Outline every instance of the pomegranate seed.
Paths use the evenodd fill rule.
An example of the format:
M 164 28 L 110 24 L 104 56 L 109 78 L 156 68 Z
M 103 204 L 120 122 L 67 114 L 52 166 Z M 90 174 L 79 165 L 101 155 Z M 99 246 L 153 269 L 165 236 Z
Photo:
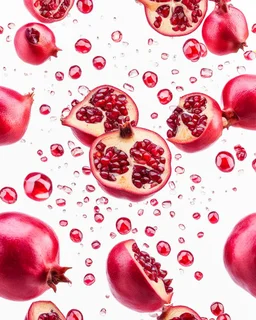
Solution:
M 233 156 L 231 153 L 224 151 L 222 151 L 218 153 L 215 160 L 216 165 L 219 170 L 223 172 L 230 172 L 234 169 L 235 165 L 235 161 Z
M 96 280 L 94 275 L 90 273 L 88 275 L 87 273 L 84 277 L 84 284 L 87 286 L 91 286 Z
M 59 223 L 60 226 L 65 227 L 68 225 L 68 221 L 66 220 L 60 220 Z
M 56 200 L 56 204 L 60 207 L 62 207 L 66 205 L 66 200 L 64 199 L 59 199 L 61 198 L 57 199 Z
M 203 276 L 203 273 L 199 271 L 196 271 L 194 274 L 195 279 L 198 281 L 202 280 Z
M 8 204 L 12 204 L 16 202 L 18 197 L 17 193 L 15 189 L 11 187 L 5 187 L 0 190 L 0 199 L 4 202 Z
M 256 33 L 256 24 L 253 24 L 251 31 L 252 29 L 252 33 Z
M 121 41 L 123 37 L 122 33 L 119 31 L 115 31 L 111 34 L 111 38 L 114 42 L 118 42 L 117 43 Z
M 93 61 L 93 66 L 98 70 L 102 70 L 105 66 L 106 65 L 106 61 L 104 57 L 100 56 L 96 56 L 95 58 L 94 56 L 92 63 Z
M 126 235 L 126 234 L 130 233 L 130 232 L 132 228 L 131 222 L 130 219 L 123 217 L 121 218 L 119 218 L 116 222 L 116 228 L 118 232 L 122 235 Z
M 219 214 L 217 212 L 213 211 L 208 214 L 208 219 L 211 224 L 214 224 L 218 223 L 219 219 Z
M 86 14 L 90 13 L 93 9 L 93 1 L 91 0 L 78 0 L 76 4 L 76 5 L 78 9 L 81 13 Z
M 201 182 L 201 177 L 199 176 L 200 175 L 194 174 L 190 176 L 190 178 L 194 184 L 195 182 L 196 184 Z
M 194 212 L 196 213 L 192 213 L 194 214 L 192 215 L 195 220 L 197 220 L 201 218 L 201 214 L 197 212 Z
M 82 38 L 78 40 L 75 44 L 75 50 L 80 53 L 84 54 L 90 52 L 90 51 L 92 47 L 92 46 L 89 40 L 85 39 L 86 38 Z
M 44 174 L 37 172 L 32 172 L 25 177 L 23 186 L 24 188 L 25 194 L 31 199 L 37 201 L 42 201 L 47 200 L 50 196 L 52 192 L 52 182 L 49 177 Z
M 158 92 L 157 97 L 160 103 L 164 105 L 168 104 L 172 99 L 173 97 L 172 92 L 168 89 L 163 89 Z
M 179 252 L 177 256 L 177 259 L 179 263 L 180 264 L 185 267 L 188 267 L 192 265 L 194 261 L 194 257 L 191 252 L 186 250 L 183 250 Z
M 183 48 L 183 52 L 186 58 L 191 61 L 194 62 L 198 61 L 200 59 L 201 55 L 201 47 L 199 41 L 195 39 L 189 39 L 184 43 Z
M 82 320 L 84 319 L 83 315 L 79 310 L 75 309 L 71 309 L 68 313 L 66 317 L 66 320 Z
M 73 242 L 78 243 L 82 241 L 83 237 L 83 233 L 78 229 L 75 229 L 75 228 L 71 230 L 70 233 L 70 238 Z
M 3 34 L 4 30 L 4 29 L 1 25 L 0 27 L 0 34 Z
M 159 241 L 156 246 L 157 251 L 160 255 L 164 256 L 168 256 L 169 255 L 171 251 L 171 247 L 168 242 L 164 241 Z
M 100 248 L 101 247 L 101 243 L 100 242 L 96 240 L 97 241 L 93 241 L 91 244 L 92 248 L 96 250 Z
M 59 71 L 55 73 L 55 77 L 57 81 L 61 81 L 64 80 L 64 73 Z
M 77 65 L 73 65 L 75 66 L 71 66 L 69 70 L 69 76 L 73 79 L 79 79 L 81 76 L 82 72 L 81 68 Z
M 45 104 L 44 104 L 40 106 L 39 110 L 42 115 L 48 115 L 51 111 L 51 107 Z
M 231 318 L 228 314 L 224 313 L 224 314 L 219 315 L 216 320 L 231 320 Z
M 236 152 L 236 156 L 239 161 L 243 161 L 247 156 L 246 150 L 240 145 L 236 145 L 234 148 L 235 152 Z
M 95 222 L 100 223 L 102 223 L 104 220 L 104 215 L 100 213 L 96 213 L 94 216 L 94 218 Z
M 222 303 L 218 302 L 215 302 L 211 304 L 210 309 L 213 315 L 218 316 L 224 313 L 224 307 Z
M 60 144 L 52 144 L 50 147 L 51 154 L 55 157 L 61 157 L 64 153 L 64 149 L 62 145 Z
M 154 236 L 156 231 L 155 228 L 148 226 L 145 228 L 145 234 L 150 237 L 153 237 Z
M 85 260 L 85 264 L 88 268 L 89 267 L 92 265 L 93 261 L 91 258 L 86 258 Z
M 158 76 L 154 72 L 148 71 L 144 73 L 142 78 L 145 85 L 149 88 L 151 88 L 155 87 L 158 81 Z

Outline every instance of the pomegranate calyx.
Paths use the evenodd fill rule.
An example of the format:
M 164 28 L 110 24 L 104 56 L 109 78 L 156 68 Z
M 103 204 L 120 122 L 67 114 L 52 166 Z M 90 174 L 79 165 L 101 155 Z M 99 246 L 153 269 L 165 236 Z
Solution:
M 55 293 L 57 290 L 56 285 L 61 282 L 70 283 L 71 285 L 71 281 L 65 276 L 65 272 L 73 267 L 65 267 L 55 266 L 49 270 L 47 277 L 47 283 L 54 291 Z
M 120 126 L 120 137 L 123 138 L 129 138 L 133 136 L 133 133 L 132 128 L 130 122 L 127 122 L 121 125 Z
M 51 56 L 56 57 L 57 59 L 58 55 L 58 52 L 63 50 L 61 49 L 56 46 L 54 46 L 52 50 Z
M 225 110 L 227 111 L 222 111 L 223 127 L 226 128 L 230 128 L 228 127 L 232 126 L 239 121 L 239 118 L 233 110 Z

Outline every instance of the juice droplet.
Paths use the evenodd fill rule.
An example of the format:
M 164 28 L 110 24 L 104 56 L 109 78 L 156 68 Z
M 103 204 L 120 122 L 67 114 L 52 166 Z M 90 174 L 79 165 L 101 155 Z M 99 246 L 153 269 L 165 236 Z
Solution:
M 100 223 L 102 223 L 104 220 L 104 215 L 100 213 L 96 213 L 95 215 L 94 213 L 94 218 L 95 222 Z
M 62 207 L 66 205 L 66 200 L 62 198 L 58 198 L 57 200 L 56 198 L 56 205 L 60 207 Z
M 86 54 L 86 53 L 90 52 L 90 51 L 92 47 L 91 43 L 88 39 L 82 38 L 78 40 L 77 41 L 75 44 L 75 50 L 80 53 L 82 54 Z
M 68 225 L 68 221 L 66 220 L 60 220 L 59 223 L 60 226 L 65 227 Z
M 92 265 L 93 261 L 91 258 L 86 258 L 85 260 L 85 264 L 88 268 L 89 267 Z
M 0 190 L 0 199 L 4 202 L 8 204 L 12 204 L 16 202 L 18 197 L 15 189 L 11 187 L 5 187 Z
M 196 220 L 199 220 L 201 218 L 201 214 L 198 212 L 194 212 L 196 213 L 193 213 L 192 217 Z
M 215 302 L 211 304 L 210 309 L 213 315 L 218 316 L 224 313 L 224 305 L 220 302 Z
M 106 61 L 104 57 L 100 56 L 97 56 L 93 58 L 93 65 L 97 70 L 101 70 L 105 67 L 106 63 Z
M 169 243 L 165 241 L 162 241 L 162 240 L 158 242 L 156 246 L 157 251 L 160 255 L 164 256 L 168 256 L 169 255 L 171 251 L 171 247 Z
M 255 59 L 256 57 L 256 52 L 251 50 L 244 52 L 244 58 L 249 61 L 251 61 Z
M 61 81 L 64 80 L 64 73 L 59 71 L 55 73 L 55 77 L 57 81 Z
M 75 80 L 81 77 L 82 72 L 81 68 L 77 65 L 73 65 L 75 66 L 71 66 L 69 70 L 69 76 L 73 79 Z
M 201 47 L 199 42 L 198 41 L 198 40 L 191 38 L 193 39 L 189 39 L 184 43 L 183 48 L 183 52 L 186 58 L 192 62 L 196 62 L 200 59 L 201 55 Z
M 50 196 L 52 192 L 52 182 L 50 178 L 44 174 L 42 173 L 36 172 L 32 172 L 25 177 L 23 187 L 24 185 L 24 190 L 26 195 L 31 199 L 37 201 L 42 201 L 47 200 Z
M 51 107 L 48 105 L 44 104 L 40 106 L 39 110 L 42 115 L 48 115 L 51 111 Z
M 128 234 L 131 230 L 132 227 L 130 219 L 123 217 L 121 218 L 119 218 L 116 222 L 116 228 L 119 233 L 119 234 L 124 235 Z
M 155 87 L 158 81 L 158 77 L 156 73 L 149 71 L 148 71 L 144 73 L 142 78 L 144 83 L 148 88 L 152 88 Z
M 91 286 L 96 280 L 95 281 L 95 276 L 93 274 L 89 273 L 90 274 L 86 274 L 84 277 L 84 284 L 87 286 Z
M 192 265 L 194 261 L 194 257 L 192 253 L 191 252 L 186 250 L 183 250 L 179 252 L 177 256 L 177 259 L 180 265 L 182 265 L 184 267 L 188 267 Z
M 173 96 L 172 92 L 168 89 L 164 89 L 160 90 L 157 94 L 157 97 L 159 101 L 162 105 L 166 105 L 167 104 L 172 100 Z
M 112 41 L 117 42 L 117 43 L 121 41 L 123 37 L 122 33 L 118 30 L 113 32 L 112 31 L 111 37 Z
M 213 211 L 208 214 L 208 219 L 211 224 L 214 224 L 218 223 L 219 219 L 219 214 L 217 212 Z
M 145 228 L 145 234 L 150 237 L 153 237 L 154 236 L 156 231 L 155 228 L 148 226 Z
M 230 172 L 234 169 L 235 165 L 235 161 L 233 156 L 231 153 L 224 151 L 222 151 L 218 153 L 215 160 L 216 165 L 219 170 L 223 172 Z
M 92 248 L 95 249 L 99 249 L 101 247 L 101 243 L 97 240 L 95 242 L 94 240 L 91 244 Z
M 62 145 L 60 144 L 52 144 L 50 147 L 51 154 L 55 157 L 61 157 L 64 153 L 64 149 Z
M 3 34 L 4 30 L 4 29 L 1 25 L 0 27 L 0 34 Z
M 67 313 L 66 320 L 81 320 L 85 319 L 83 317 L 83 315 L 79 310 L 75 309 L 72 309 Z
M 236 152 L 236 156 L 239 161 L 241 161 L 245 160 L 246 156 L 247 158 L 247 153 L 245 149 L 240 145 L 236 145 L 234 148 L 235 152 Z
M 73 242 L 78 243 L 82 241 L 83 237 L 83 233 L 78 229 L 75 228 L 71 230 L 70 233 L 70 238 Z
M 202 280 L 203 276 L 203 273 L 199 271 L 196 271 L 194 274 L 195 279 L 198 281 Z
M 76 4 L 78 9 L 81 13 L 86 14 L 90 13 L 93 9 L 93 1 L 91 0 L 78 0 Z
M 190 177 L 190 178 L 192 181 L 192 182 L 197 184 L 201 182 L 201 177 L 200 176 L 196 174 L 192 174 Z

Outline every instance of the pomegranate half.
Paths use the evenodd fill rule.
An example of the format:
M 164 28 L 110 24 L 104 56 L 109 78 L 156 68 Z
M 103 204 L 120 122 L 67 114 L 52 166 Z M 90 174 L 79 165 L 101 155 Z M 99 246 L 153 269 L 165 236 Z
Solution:
M 246 129 L 256 130 L 256 75 L 252 74 L 245 74 L 235 77 L 228 81 L 224 87 L 222 92 L 223 106 L 223 115 L 227 120 L 229 125 Z
M 113 247 L 110 252 L 107 259 L 107 277 L 112 294 L 121 304 L 133 310 L 140 312 L 153 312 L 161 308 L 165 304 L 167 304 L 171 302 L 173 288 L 170 287 L 172 280 L 166 279 L 167 271 L 161 269 L 161 264 L 159 263 L 145 251 L 141 251 L 134 240 L 131 239 L 120 242 Z
M 57 236 L 50 226 L 38 219 L 23 213 L 15 212 L 5 212 L 0 214 L 0 297 L 11 300 L 18 301 L 23 301 L 32 299 L 40 295 L 50 288 L 56 291 L 56 285 L 60 282 L 71 282 L 64 274 L 69 268 L 59 266 L 59 244 Z
M 0 146 L 12 144 L 19 141 L 22 138 L 26 131 L 30 120 L 31 109 L 33 102 L 33 94 L 29 93 L 30 94 L 23 95 L 9 88 L 3 87 L 0 86 Z
M 195 311 L 188 307 L 179 305 L 180 306 L 168 306 L 163 308 L 163 312 L 162 313 L 157 319 L 158 320 L 202 320 L 201 318 Z
M 93 89 L 84 99 L 73 107 L 68 116 L 61 119 L 62 125 L 71 127 L 72 131 L 79 141 L 88 146 L 100 135 L 104 133 L 119 129 L 120 124 L 130 120 L 132 126 L 136 126 L 138 122 L 138 110 L 136 104 L 128 94 L 119 89 L 109 85 L 103 85 Z
M 206 148 L 217 140 L 221 136 L 223 128 L 225 125 L 225 119 L 222 119 L 222 112 L 218 103 L 211 97 L 205 94 L 196 92 L 185 95 L 180 98 L 179 105 L 174 110 L 167 120 L 167 124 L 169 128 L 167 132 L 167 140 L 174 144 L 178 148 L 186 152 L 194 152 L 202 150 Z
M 50 0 L 52 1 L 46 0 L 24 0 L 24 3 L 31 15 L 39 21 L 45 23 L 50 23 L 57 22 L 62 20 L 66 17 L 73 6 L 74 4 L 74 0 Z
M 50 301 L 36 301 L 31 304 L 27 313 L 25 317 L 25 320 L 65 320 L 65 316 L 62 313 L 54 303 Z
M 161 136 L 154 132 L 147 129 L 135 127 L 133 129 L 128 122 L 120 127 L 120 130 L 103 134 L 95 140 L 91 146 L 89 154 L 90 167 L 94 176 L 97 180 L 100 186 L 108 193 L 119 198 L 126 198 L 132 201 L 139 201 L 146 198 L 162 189 L 169 180 L 171 173 L 171 153 L 166 142 Z
M 145 8 L 145 12 L 149 25 L 155 30 L 161 34 L 167 36 L 173 37 L 178 36 L 182 36 L 190 34 L 198 28 L 202 22 L 206 14 L 208 5 L 208 0 L 184 0 L 180 1 L 174 0 L 138 0 L 143 4 Z

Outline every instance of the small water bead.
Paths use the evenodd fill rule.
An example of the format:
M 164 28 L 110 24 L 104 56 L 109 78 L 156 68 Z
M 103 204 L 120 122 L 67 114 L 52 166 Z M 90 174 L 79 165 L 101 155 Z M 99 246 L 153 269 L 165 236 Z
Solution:
M 153 215 L 156 216 L 160 216 L 161 215 L 161 211 L 158 209 L 156 209 L 153 211 Z
M 43 155 L 43 152 L 40 148 L 37 152 L 38 155 L 41 156 Z
M 218 223 L 219 219 L 219 214 L 215 211 L 213 211 L 208 214 L 208 219 L 211 224 L 215 224 Z
M 104 220 L 104 215 L 100 213 L 96 213 L 95 215 L 94 213 L 94 218 L 95 222 L 100 223 L 102 223 Z
M 145 85 L 149 88 L 154 88 L 158 82 L 158 78 L 157 74 L 151 71 L 148 71 L 144 73 L 142 78 Z
M 56 144 L 52 144 L 50 147 L 50 151 L 53 156 L 56 157 L 61 157 L 64 153 L 64 149 L 62 145 L 57 143 Z
M 121 41 L 123 37 L 122 33 L 120 33 L 122 32 L 118 30 L 113 32 L 112 31 L 111 37 L 112 41 L 116 42 L 117 43 Z
M 155 112 L 150 115 L 152 119 L 157 119 L 158 117 L 158 113 Z
M 161 56 L 162 61 L 163 60 L 167 60 L 169 58 L 169 54 L 165 53 L 162 53 Z
M 235 161 L 233 156 L 231 153 L 224 151 L 222 151 L 218 153 L 215 160 L 215 163 L 218 169 L 223 172 L 230 172 L 234 169 L 235 165 Z
M 59 71 L 58 71 L 55 73 L 55 77 L 57 81 L 63 81 L 64 79 L 64 73 Z
M 96 240 L 91 243 L 91 247 L 96 250 L 100 248 L 101 247 L 101 243 L 97 240 Z
M 66 200 L 61 198 L 57 199 L 56 198 L 56 202 L 57 206 L 62 207 L 66 205 Z
M 95 191 L 95 187 L 92 185 L 86 185 L 86 191 L 89 192 L 94 192 Z
M 83 155 L 84 153 L 84 152 L 81 147 L 76 147 L 72 149 L 71 152 L 72 156 L 74 157 L 78 157 Z
M 198 212 L 194 212 L 196 213 L 193 213 L 192 217 L 196 220 L 199 220 L 201 218 L 201 214 Z
M 61 227 L 65 227 L 68 226 L 68 221 L 66 220 L 61 220 L 60 219 L 59 224 Z
M 253 24 L 252 29 L 251 28 L 252 33 L 256 33 L 256 24 Z
M 108 311 L 104 308 L 103 307 L 100 311 L 100 315 L 103 316 L 105 316 L 107 312 Z
M 89 197 L 85 197 L 83 200 L 84 203 L 88 203 L 90 201 Z
M 255 158 L 252 162 L 252 167 L 256 173 L 256 160 Z
M 213 315 L 218 316 L 224 313 L 224 305 L 220 302 L 215 302 L 211 304 L 210 309 Z
M 177 259 L 180 265 L 182 265 L 184 267 L 188 267 L 192 265 L 194 261 L 194 257 L 192 253 L 191 252 L 186 250 L 183 250 L 179 252 L 177 256 Z
M 42 115 L 48 115 L 51 111 L 51 107 L 48 105 L 44 104 L 40 106 L 39 110 Z
M 80 243 L 82 241 L 83 237 L 83 233 L 78 229 L 75 228 L 71 230 L 70 233 L 70 238 L 73 242 L 78 243 Z
M 172 75 L 176 75 L 179 74 L 179 70 L 177 69 L 172 69 L 171 71 Z
M 117 230 L 119 234 L 124 235 L 128 234 L 128 232 L 129 234 L 132 228 L 131 220 L 125 217 L 123 217 L 119 218 L 116 222 L 116 230 Z
M 169 255 L 171 251 L 171 247 L 169 243 L 165 241 L 159 241 L 156 246 L 157 251 L 160 255 L 164 256 L 168 256 Z
M 176 86 L 176 90 L 179 92 L 185 91 L 183 90 L 185 89 L 181 86 Z
M 213 75 L 213 70 L 208 68 L 202 68 L 200 71 L 200 76 L 203 78 L 211 78 Z
M 183 232 L 186 228 L 184 224 L 179 224 L 178 226 Z
M 94 211 L 95 213 L 99 213 L 100 212 L 100 208 L 98 206 L 94 206 Z
M 192 174 L 190 177 L 190 178 L 192 181 L 192 182 L 197 184 L 201 182 L 201 177 L 200 176 L 196 174 Z
M 113 239 L 117 236 L 114 232 L 111 232 L 110 234 L 110 238 Z
M 23 186 L 24 188 L 25 194 L 31 199 L 37 201 L 42 201 L 46 200 L 51 196 L 52 192 L 52 182 L 50 178 L 49 177 L 42 173 L 36 172 L 32 172 L 25 177 Z
M 134 78 L 138 76 L 139 75 L 139 71 L 137 69 L 133 69 L 128 72 L 128 76 L 131 78 Z
M 139 209 L 137 212 L 138 216 L 142 216 L 144 213 L 144 209 Z
M 189 80 L 191 84 L 193 84 L 197 82 L 197 78 L 195 77 L 190 77 Z
M 131 85 L 127 83 L 124 83 L 123 86 L 124 89 L 131 92 L 134 92 L 134 87 Z
M 204 45 L 206 44 L 200 43 L 201 53 L 201 57 L 206 57 L 208 53 L 207 47 Z
M 176 214 L 174 211 L 170 211 L 169 214 L 171 218 L 174 218 Z
M 203 276 L 203 273 L 199 271 L 196 271 L 194 274 L 195 279 L 198 281 L 202 280 Z
M 86 14 L 90 13 L 93 9 L 93 1 L 91 0 L 77 0 L 76 5 L 78 9 L 81 13 Z
M 219 315 L 216 320 L 231 320 L 230 314 L 229 316 L 227 313 L 225 313 L 220 315 Z
M 85 260 L 85 264 L 88 268 L 89 267 L 93 264 L 93 260 L 90 258 L 86 258 Z
M 182 155 L 178 153 L 179 154 L 175 154 L 175 158 L 176 160 L 180 160 L 182 157 Z
M 204 232 L 198 232 L 197 235 L 198 238 L 200 238 L 204 237 Z
M 68 195 L 72 194 L 73 191 L 72 188 L 71 188 L 67 186 L 63 186 L 62 189 L 65 193 L 70 194 Z
M 183 52 L 186 58 L 192 62 L 196 62 L 200 59 L 201 55 L 201 47 L 199 42 L 198 41 L 198 40 L 191 38 L 193 39 L 189 39 L 184 43 L 183 48 Z
M 183 174 L 185 172 L 185 168 L 181 167 L 182 166 L 178 166 L 176 167 L 175 168 L 175 172 L 178 174 Z
M 158 205 L 158 200 L 154 198 L 155 199 L 151 199 L 150 201 L 150 205 L 154 206 Z
M 93 58 L 92 62 L 94 67 L 98 70 L 102 70 L 106 65 L 106 59 L 104 57 L 100 56 L 97 56 Z
M 103 196 L 101 197 L 97 199 L 96 198 L 96 203 L 99 204 L 103 204 L 104 205 L 108 204 L 109 200 L 109 199 Z
M 78 310 L 76 309 L 71 309 L 68 313 L 66 317 L 66 320 L 84 320 L 83 314 Z
M 145 234 L 150 237 L 153 237 L 154 236 L 156 231 L 155 228 L 148 226 L 145 228 Z
M 171 190 L 175 190 L 176 186 L 174 182 L 175 181 L 169 181 L 168 184 Z
M 235 149 L 237 159 L 240 161 L 246 160 L 244 159 L 247 157 L 247 153 L 245 149 L 240 145 L 239 144 L 235 146 L 234 147 L 234 151 Z
M 83 206 L 83 202 L 79 201 L 75 204 L 80 208 Z
M 172 206 L 172 202 L 169 200 L 164 201 L 162 203 L 162 207 L 165 208 L 170 208 Z
M 91 170 L 89 166 L 83 166 L 82 169 L 82 173 L 85 175 L 90 175 L 91 174 Z
M 81 68 L 77 65 L 74 65 L 70 67 L 69 70 L 69 75 L 71 78 L 75 80 L 80 78 L 82 74 L 82 72 Z
M 172 92 L 168 89 L 164 89 L 160 90 L 157 94 L 157 97 L 159 101 L 162 105 L 166 105 L 167 104 L 171 101 L 172 101 L 173 96 Z
M 78 171 L 74 171 L 73 174 L 75 178 L 79 178 L 80 174 L 80 172 Z
M 180 244 L 184 244 L 185 243 L 185 239 L 183 237 L 179 237 L 178 240 L 178 241 Z
M 256 57 L 256 52 L 251 50 L 244 52 L 244 58 L 249 61 L 253 61 Z
M 0 191 L 0 199 L 4 202 L 8 204 L 14 204 L 17 200 L 18 196 L 16 190 L 14 188 L 5 186 L 7 187 L 3 187 Z
M 84 280 L 83 280 L 85 285 L 87 286 L 91 286 L 96 280 L 94 275 L 90 273 L 89 273 L 84 276 Z

